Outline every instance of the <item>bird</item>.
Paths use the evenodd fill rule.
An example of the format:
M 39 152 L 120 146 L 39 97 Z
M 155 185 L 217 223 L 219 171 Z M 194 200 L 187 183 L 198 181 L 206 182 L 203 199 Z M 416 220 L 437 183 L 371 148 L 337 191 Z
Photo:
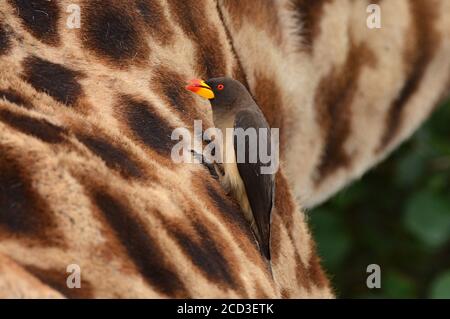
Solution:
M 189 81 L 186 89 L 195 93 L 200 96 L 209 100 L 212 108 L 213 122 L 215 127 L 221 131 L 225 145 L 223 149 L 223 156 L 222 167 L 218 171 L 220 182 L 225 191 L 237 201 L 258 242 L 261 253 L 269 262 L 271 258 L 270 249 L 270 231 L 272 211 L 274 206 L 275 186 L 275 173 L 261 173 L 261 168 L 268 165 L 262 161 L 256 149 L 260 147 L 261 138 L 268 142 L 267 149 L 271 154 L 275 149 L 271 144 L 271 130 L 261 110 L 244 85 L 237 80 L 227 77 L 219 77 L 206 80 L 194 79 Z M 245 143 L 242 149 L 236 133 L 241 129 L 245 130 L 253 128 L 256 132 L 257 141 L 251 142 L 248 136 L 244 136 Z M 245 161 L 239 160 L 239 151 L 245 149 Z M 251 160 L 252 153 L 256 152 L 256 159 Z

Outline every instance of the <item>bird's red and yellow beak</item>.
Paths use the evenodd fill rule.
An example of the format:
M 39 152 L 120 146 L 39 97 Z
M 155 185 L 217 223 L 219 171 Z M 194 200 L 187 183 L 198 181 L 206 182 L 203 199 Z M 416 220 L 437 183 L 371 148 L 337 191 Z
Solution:
M 214 93 L 209 85 L 205 83 L 206 82 L 200 79 L 194 79 L 189 81 L 189 83 L 186 87 L 186 89 L 191 91 L 199 95 L 204 98 L 209 99 L 213 99 L 214 97 Z

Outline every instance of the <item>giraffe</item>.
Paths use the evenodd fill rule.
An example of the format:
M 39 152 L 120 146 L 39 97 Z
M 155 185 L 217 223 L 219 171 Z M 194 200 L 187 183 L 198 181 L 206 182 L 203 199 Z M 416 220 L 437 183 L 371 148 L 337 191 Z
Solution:
M 386 1 L 324 0 L 217 1 L 145 0 L 122 1 L 76 0 L 5 0 L 0 6 L 0 297 L 68 298 L 333 298 L 335 294 L 321 265 L 303 209 L 320 203 L 386 157 L 396 147 L 411 135 L 450 90 L 450 3 L 445 0 Z M 171 162 L 171 134 L 176 127 L 192 128 L 195 120 L 202 120 L 205 128 L 213 126 L 208 103 L 184 91 L 185 79 L 230 76 L 244 83 L 262 110 L 271 127 L 280 128 L 280 169 L 277 174 L 271 245 L 273 274 L 268 271 L 249 226 L 235 203 L 203 165 Z M 366 28 L 366 8 L 372 1 L 380 6 L 383 20 L 381 29 Z M 76 265 L 80 271 L 80 288 L 68 288 L 69 265 Z M 80 28 L 67 27 L 72 7 L 80 8 Z

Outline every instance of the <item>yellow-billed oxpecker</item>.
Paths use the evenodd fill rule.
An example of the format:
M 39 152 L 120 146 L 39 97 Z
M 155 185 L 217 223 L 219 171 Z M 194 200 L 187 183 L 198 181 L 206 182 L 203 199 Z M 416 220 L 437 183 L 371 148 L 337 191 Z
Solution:
M 185 88 L 209 100 L 212 107 L 214 126 L 221 131 L 225 145 L 223 149 L 224 160 L 222 168 L 223 174 L 218 174 L 223 187 L 238 202 L 245 217 L 248 221 L 259 243 L 260 251 L 270 261 L 270 228 L 272 207 L 274 203 L 275 173 L 261 173 L 261 168 L 268 165 L 261 160 L 259 154 L 256 150 L 261 147 L 261 139 L 267 142 L 267 151 L 271 154 L 271 132 L 266 119 L 248 91 L 239 81 L 229 78 L 222 77 L 205 80 L 191 80 Z M 238 146 L 238 139 L 237 132 L 246 131 L 250 128 L 256 132 L 256 140 L 251 141 L 248 134 L 244 136 L 244 143 Z M 238 153 L 243 150 L 245 151 L 244 160 L 238 160 L 244 158 Z

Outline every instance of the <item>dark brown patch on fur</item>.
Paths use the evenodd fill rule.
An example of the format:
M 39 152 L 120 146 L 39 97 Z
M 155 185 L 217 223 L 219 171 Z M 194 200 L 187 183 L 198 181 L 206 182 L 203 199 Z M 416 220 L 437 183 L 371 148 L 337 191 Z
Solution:
M 5 100 L 7 101 L 23 107 L 27 109 L 29 109 L 33 108 L 33 107 L 32 103 L 16 91 L 12 89 L 7 89 L 9 90 L 0 90 L 0 100 L 4 99 Z
M 115 233 L 132 260 L 150 286 L 170 297 L 188 297 L 188 294 L 183 283 L 166 259 L 167 258 L 163 251 L 156 244 L 157 240 L 150 237 L 150 230 L 146 228 L 144 221 L 126 206 L 108 194 L 106 193 L 93 190 L 93 199 L 103 215 L 105 219 Z
M 0 149 L 0 229 L 5 231 L 8 236 L 27 236 L 41 241 L 47 245 L 56 244 L 60 242 L 60 238 L 54 231 L 55 224 L 50 207 L 47 204 L 47 199 L 42 198 L 33 187 L 31 177 L 26 174 L 26 171 L 30 169 L 17 161 L 11 154 L 8 154 L 6 149 Z M 2 230 L 1 237 L 5 236 Z
M 429 1 L 421 0 L 409 2 L 413 22 L 405 38 L 407 42 L 407 48 L 404 54 L 405 68 L 407 68 L 407 80 L 396 98 L 391 105 L 386 115 L 386 127 L 376 151 L 377 152 L 383 151 L 397 135 L 402 127 L 403 121 L 402 115 L 406 106 L 419 88 L 428 66 L 434 55 L 439 45 L 441 34 L 433 27 L 438 15 L 436 6 L 430 5 Z
M 304 262 L 301 258 L 298 252 L 296 251 L 294 255 L 295 261 L 295 270 L 296 268 L 295 275 L 296 279 L 299 287 L 303 287 L 309 291 L 310 291 L 311 287 L 311 283 L 308 272 L 305 266 Z
M 123 67 L 132 64 L 142 62 L 148 58 L 149 52 L 149 48 L 144 35 L 144 28 L 141 24 L 142 22 L 139 18 L 137 10 L 131 3 L 116 1 L 104 5 L 103 1 L 99 0 L 91 0 L 82 10 L 85 14 L 83 21 L 82 36 L 83 45 L 112 66 L 117 67 Z
M 302 40 L 302 48 L 304 47 L 308 52 L 312 52 L 314 45 L 314 40 L 319 36 L 321 31 L 320 24 L 324 6 L 327 3 L 331 2 L 333 0 L 292 0 L 292 7 L 296 14 L 297 21 L 298 27 L 298 33 Z
M 45 92 L 59 102 L 68 106 L 73 106 L 82 94 L 83 94 L 81 85 L 78 83 L 78 79 L 82 78 L 83 76 L 80 72 L 69 69 L 62 65 L 53 63 L 34 56 L 27 58 L 24 62 L 24 72 L 22 76 L 24 80 L 28 82 L 38 91 Z
M 215 187 L 213 184 L 207 183 L 205 188 L 204 182 L 199 183 L 205 179 L 203 178 L 199 178 L 198 189 L 200 194 L 206 192 L 204 201 L 210 211 L 216 212 L 228 229 L 234 236 L 239 245 L 249 260 L 253 262 L 255 266 L 259 267 L 267 270 L 265 262 L 259 250 L 255 236 L 253 234 L 249 224 L 244 217 L 238 205 L 231 198 L 226 196 L 223 190 L 220 186 Z M 269 279 L 270 275 L 267 271 L 267 276 Z
M 144 176 L 144 174 L 139 166 L 130 156 L 126 151 L 119 147 L 112 144 L 108 141 L 100 138 L 86 135 L 82 134 L 77 135 L 78 140 L 84 144 L 88 148 L 96 155 L 100 157 L 105 163 L 109 167 L 120 172 L 123 176 L 127 177 L 140 178 Z
M 278 264 L 281 251 L 281 222 L 278 222 L 278 220 L 277 216 L 273 216 L 272 218 L 271 229 L 271 234 L 270 238 L 271 244 L 270 249 L 271 247 L 271 257 L 272 261 L 274 264 Z
M 287 181 L 285 176 L 279 171 L 276 175 L 275 179 L 276 183 L 275 188 L 275 200 L 274 207 L 276 207 L 277 211 L 283 222 L 286 227 L 289 236 L 292 236 L 293 230 L 293 216 L 296 212 L 294 204 L 294 200 L 292 195 Z
M 137 100 L 128 96 L 124 96 L 120 102 L 124 104 L 124 108 L 120 107 L 120 112 L 124 114 L 129 126 L 131 130 L 138 140 L 142 142 L 151 149 L 156 151 L 163 156 L 169 156 L 174 142 L 171 139 L 172 128 L 168 125 L 164 119 L 160 117 L 148 102 L 143 100 Z
M 58 6 L 57 1 L 39 0 L 9 0 L 10 4 L 15 7 L 16 13 L 20 18 L 25 28 L 35 37 L 39 40 L 47 44 L 55 46 L 59 44 L 58 25 L 58 21 L 60 17 L 60 12 Z
M 207 193 L 211 200 L 213 204 L 226 220 L 235 224 L 239 226 L 239 227 L 249 238 L 253 237 L 250 227 L 247 221 L 246 221 L 237 204 L 230 199 L 221 194 L 211 185 L 207 183 L 206 187 Z
M 206 227 L 202 223 L 195 221 L 193 227 L 198 238 L 196 240 L 188 233 L 183 232 L 181 229 L 172 229 L 171 231 L 179 245 L 185 253 L 192 261 L 205 275 L 210 280 L 222 284 L 231 288 L 236 288 L 237 284 L 235 276 L 237 274 L 232 274 L 232 270 L 227 260 L 224 256 L 224 252 L 220 249 Z
M 47 121 L 43 119 L 39 119 L 33 118 L 27 116 L 14 113 L 4 109 L 0 111 L 0 117 L 4 123 L 16 129 L 25 134 L 32 136 L 41 140 L 48 143 L 55 144 L 63 142 L 65 139 L 66 130 Z
M 6 54 L 11 48 L 11 43 L 9 35 L 3 26 L 1 22 L 0 24 L 0 56 Z
M 294 248 L 294 254 L 296 269 L 296 277 L 298 285 L 309 290 L 311 287 L 311 278 L 316 285 L 317 285 L 328 284 L 328 280 L 325 275 L 324 275 L 317 256 L 310 258 L 317 258 L 307 268 L 298 251 L 295 245 L 294 232 L 295 233 L 293 216 L 296 212 L 294 204 L 294 199 L 291 193 L 286 177 L 280 172 L 276 176 L 276 186 L 275 205 L 277 213 L 281 220 L 279 223 L 276 218 L 272 224 L 273 228 L 272 233 L 273 238 L 271 239 L 272 245 L 272 253 L 273 261 L 276 262 L 279 257 L 280 249 L 279 245 L 281 228 L 284 227 L 286 230 L 291 244 Z M 312 246 L 312 254 L 315 254 L 314 246 Z M 323 274 L 323 278 L 319 276 Z
M 273 216 L 273 220 L 271 226 L 271 248 L 272 260 L 276 263 L 280 255 L 281 247 L 281 236 L 282 228 L 285 228 L 292 245 L 294 245 L 293 234 L 293 214 L 296 213 L 293 203 L 293 198 L 290 192 L 286 179 L 280 171 L 276 174 L 275 197 L 274 209 L 272 213 L 277 215 Z
M 247 89 L 250 94 L 253 95 L 250 90 L 248 83 L 247 77 L 243 69 L 243 68 L 238 59 L 240 58 L 236 57 L 237 63 L 235 63 L 235 64 L 232 71 L 232 77 L 242 83 Z
M 285 135 L 284 132 L 284 121 L 285 115 L 284 115 L 282 99 L 280 93 L 280 89 L 277 83 L 269 78 L 265 76 L 261 75 L 255 75 L 255 81 L 254 96 L 255 100 L 267 119 L 268 123 L 271 128 L 279 128 L 280 150 L 282 155 L 284 148 Z
M 89 282 L 85 280 L 81 274 L 81 288 L 69 288 L 66 282 L 68 277 L 71 273 L 67 273 L 65 268 L 57 269 L 46 269 L 42 268 L 32 265 L 23 265 L 23 267 L 42 282 L 55 290 L 59 292 L 66 297 L 74 299 L 90 299 L 95 297 L 92 286 Z
M 197 71 L 200 77 L 207 79 L 215 77 L 224 76 L 226 71 L 224 49 L 219 39 L 219 34 L 208 19 L 204 9 L 205 2 L 189 2 L 182 0 L 168 0 L 171 13 L 186 35 L 191 39 L 193 44 L 196 48 L 197 64 Z
M 170 26 L 168 21 L 164 14 L 164 9 L 158 1 L 152 0 L 135 0 L 136 7 L 139 13 L 143 18 L 144 22 L 147 27 L 147 31 L 151 34 L 153 38 L 157 40 L 160 44 L 166 45 L 170 43 L 173 39 L 174 33 Z
M 244 21 L 254 24 L 259 28 L 268 31 L 268 34 L 274 37 L 278 43 L 281 43 L 281 33 L 278 15 L 278 9 L 276 8 L 276 4 L 274 0 L 260 0 L 246 1 L 224 0 L 222 2 L 233 22 L 233 26 L 238 30 L 241 28 Z
M 352 44 L 344 64 L 340 67 L 335 67 L 325 76 L 321 80 L 316 90 L 315 101 L 319 123 L 322 129 L 325 143 L 323 148 L 321 160 L 317 168 L 316 182 L 321 183 L 329 175 L 337 169 L 341 167 L 350 165 L 351 158 L 346 152 L 344 148 L 345 143 L 351 132 L 351 122 L 352 114 L 351 107 L 358 88 L 358 80 L 365 65 L 373 66 L 376 62 L 375 57 L 371 51 L 363 44 L 357 45 Z
M 184 120 L 187 120 L 189 125 L 193 126 L 193 120 L 203 120 L 205 116 L 196 111 L 195 105 L 195 101 L 191 93 L 185 89 L 186 82 L 186 78 L 164 66 L 160 66 L 156 70 L 153 78 L 151 84 L 161 96 L 165 97 L 166 102 L 180 112 Z

